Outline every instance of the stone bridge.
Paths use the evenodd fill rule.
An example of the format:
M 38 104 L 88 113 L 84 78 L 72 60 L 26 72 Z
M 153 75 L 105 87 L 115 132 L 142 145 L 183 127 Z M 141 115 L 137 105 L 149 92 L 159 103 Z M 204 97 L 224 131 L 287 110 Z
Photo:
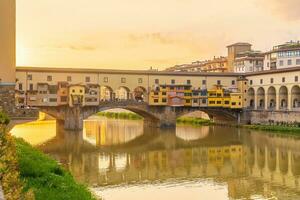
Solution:
M 126 101 L 102 102 L 97 106 L 76 106 L 72 107 L 66 106 L 43 106 L 39 107 L 40 111 L 50 115 L 60 121 L 63 121 L 65 129 L 70 130 L 81 130 L 83 127 L 83 120 L 84 120 L 98 112 L 107 110 L 112 109 L 119 108 L 131 111 L 143 117 L 144 121 L 147 126 L 164 127 L 171 127 L 176 125 L 176 119 L 186 114 L 197 111 L 202 111 L 208 114 L 211 119 L 217 122 L 228 123 L 226 122 L 237 123 L 241 123 L 242 110 L 233 110 L 221 108 L 195 107 L 181 107 L 159 106 L 150 106 L 145 102 L 139 102 L 132 100 L 128 100 Z

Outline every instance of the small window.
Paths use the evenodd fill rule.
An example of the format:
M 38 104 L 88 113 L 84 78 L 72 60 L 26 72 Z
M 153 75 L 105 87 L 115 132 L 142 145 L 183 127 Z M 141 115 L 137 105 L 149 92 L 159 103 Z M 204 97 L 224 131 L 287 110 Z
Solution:
M 206 104 L 206 99 L 202 99 L 202 104 Z
M 143 83 L 143 79 L 141 78 L 139 78 L 138 81 L 139 84 Z
M 166 92 L 162 92 L 162 95 L 165 96 L 166 94 Z
M 163 103 L 166 103 L 167 101 L 166 97 L 165 99 L 164 97 L 162 100 Z
M 172 79 L 171 82 L 171 84 L 175 84 L 175 79 Z
M 20 91 L 23 90 L 23 86 L 22 83 L 18 83 L 20 84 L 18 86 Z
M 67 76 L 67 81 L 70 82 L 72 81 L 72 77 L 71 76 Z
M 32 82 L 29 86 L 29 90 L 32 91 L 33 90 L 33 86 Z
M 253 80 L 250 80 L 250 85 L 254 84 L 253 83 Z
M 294 76 L 296 77 L 294 78 L 295 82 L 298 82 L 298 76 Z
M 223 103 L 227 105 L 231 103 L 229 101 L 225 101 L 225 102 Z
M 288 61 L 288 65 L 292 65 L 292 60 L 290 58 Z
M 80 90 L 80 93 L 83 93 L 83 90 Z
M 107 83 L 108 81 L 108 77 L 104 77 L 103 82 Z
M 86 77 L 85 78 L 85 82 L 88 82 L 86 83 L 90 82 L 90 77 L 88 76 Z
M 158 99 L 154 99 L 154 103 L 158 103 L 159 102 Z
M 75 90 L 73 88 L 72 93 L 75 93 Z
M 52 81 L 52 76 L 47 76 L 47 81 Z
M 217 101 L 217 104 L 222 104 L 222 102 L 221 101 Z
M 274 83 L 274 79 L 272 78 L 270 78 L 270 83 Z
M 260 79 L 260 84 L 263 84 L 263 79 Z
M 198 99 L 193 99 L 193 103 L 198 103 Z
M 217 80 L 217 85 L 221 85 L 221 80 Z
M 232 80 L 232 85 L 235 85 L 235 80 Z
M 206 85 L 206 80 L 202 80 L 202 85 Z
M 191 84 L 191 80 L 187 80 L 187 84 L 190 85 Z
M 300 65 L 300 59 L 296 59 L 296 65 Z
M 279 63 L 280 66 L 283 66 L 284 65 L 284 61 L 282 60 L 280 60 Z
M 232 102 L 232 105 L 235 106 L 236 104 L 236 102 Z
M 282 81 L 284 84 L 285 80 L 285 77 L 282 77 Z
M 28 74 L 27 76 L 27 80 L 32 80 L 32 74 Z
M 159 84 L 159 79 L 155 79 L 155 84 Z
M 121 78 L 121 83 L 126 83 L 126 78 Z

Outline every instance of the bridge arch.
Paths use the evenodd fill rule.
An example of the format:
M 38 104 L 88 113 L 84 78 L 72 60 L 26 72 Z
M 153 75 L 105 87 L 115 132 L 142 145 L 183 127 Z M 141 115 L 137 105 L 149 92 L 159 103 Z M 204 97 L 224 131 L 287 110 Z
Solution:
M 279 90 L 279 108 L 282 109 L 287 109 L 288 107 L 288 88 L 285 86 L 281 86 Z
M 300 87 L 298 85 L 294 85 L 291 90 L 291 94 L 292 106 L 293 109 L 297 109 L 300 108 Z
M 132 99 L 131 92 L 129 88 L 125 86 L 120 86 L 115 92 L 115 99 L 118 101 L 122 101 Z
M 259 87 L 261 88 L 258 88 L 257 93 L 257 104 L 258 102 L 257 108 L 260 109 L 264 109 L 265 107 L 265 89 L 263 87 Z
M 110 101 L 114 99 L 114 93 L 113 89 L 109 86 L 103 85 L 105 86 L 101 86 L 100 89 L 100 100 L 103 101 Z
M 143 86 L 139 86 L 135 88 L 133 92 L 134 101 L 135 100 L 137 101 L 148 102 L 148 94 L 146 88 L 143 87 Z
M 276 107 L 276 90 L 274 86 L 270 86 L 268 89 L 267 94 L 267 103 L 268 109 L 275 109 Z
M 255 90 L 253 88 L 249 88 L 248 91 L 248 107 L 252 109 L 254 109 L 256 105 L 255 104 Z

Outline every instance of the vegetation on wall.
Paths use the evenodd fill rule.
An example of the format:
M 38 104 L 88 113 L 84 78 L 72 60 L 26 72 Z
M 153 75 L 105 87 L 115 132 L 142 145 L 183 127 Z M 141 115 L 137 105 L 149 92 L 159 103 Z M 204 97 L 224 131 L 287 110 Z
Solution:
M 139 115 L 134 113 L 126 112 L 100 112 L 96 114 L 99 116 L 101 116 L 109 118 L 118 119 L 123 119 L 136 120 L 140 120 L 144 118 Z
M 176 120 L 178 124 L 179 123 L 185 124 L 198 125 L 214 125 L 214 122 L 208 119 L 197 118 L 193 117 L 181 117 Z

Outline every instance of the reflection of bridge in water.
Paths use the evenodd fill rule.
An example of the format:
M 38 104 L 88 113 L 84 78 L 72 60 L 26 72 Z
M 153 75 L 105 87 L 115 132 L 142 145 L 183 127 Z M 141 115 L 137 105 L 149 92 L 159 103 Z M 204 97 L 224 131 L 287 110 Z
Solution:
M 300 166 L 300 141 L 289 138 L 270 137 L 262 134 L 252 133 L 247 135 L 247 130 L 243 130 L 220 127 L 205 127 L 201 129 L 183 126 L 177 128 L 176 133 L 172 130 L 164 130 L 156 129 L 156 133 L 153 129 L 142 130 L 141 126 L 133 125 L 141 122 L 135 121 L 131 124 L 113 123 L 106 121 L 104 126 L 120 126 L 116 127 L 105 128 L 105 136 L 101 135 L 104 128 L 102 123 L 96 125 L 88 122 L 82 138 L 70 134 L 64 139 L 53 139 L 41 147 L 44 151 L 50 153 L 67 166 L 78 179 L 91 184 L 106 185 L 111 185 L 125 183 L 132 183 L 148 181 L 165 180 L 172 178 L 211 178 L 226 181 L 232 190 L 242 195 L 240 183 L 247 187 L 254 187 L 252 182 L 258 182 L 261 187 L 266 183 L 291 189 L 300 192 L 299 184 Z M 187 129 L 192 134 L 186 134 Z M 257 191 L 263 188 L 256 188 Z

